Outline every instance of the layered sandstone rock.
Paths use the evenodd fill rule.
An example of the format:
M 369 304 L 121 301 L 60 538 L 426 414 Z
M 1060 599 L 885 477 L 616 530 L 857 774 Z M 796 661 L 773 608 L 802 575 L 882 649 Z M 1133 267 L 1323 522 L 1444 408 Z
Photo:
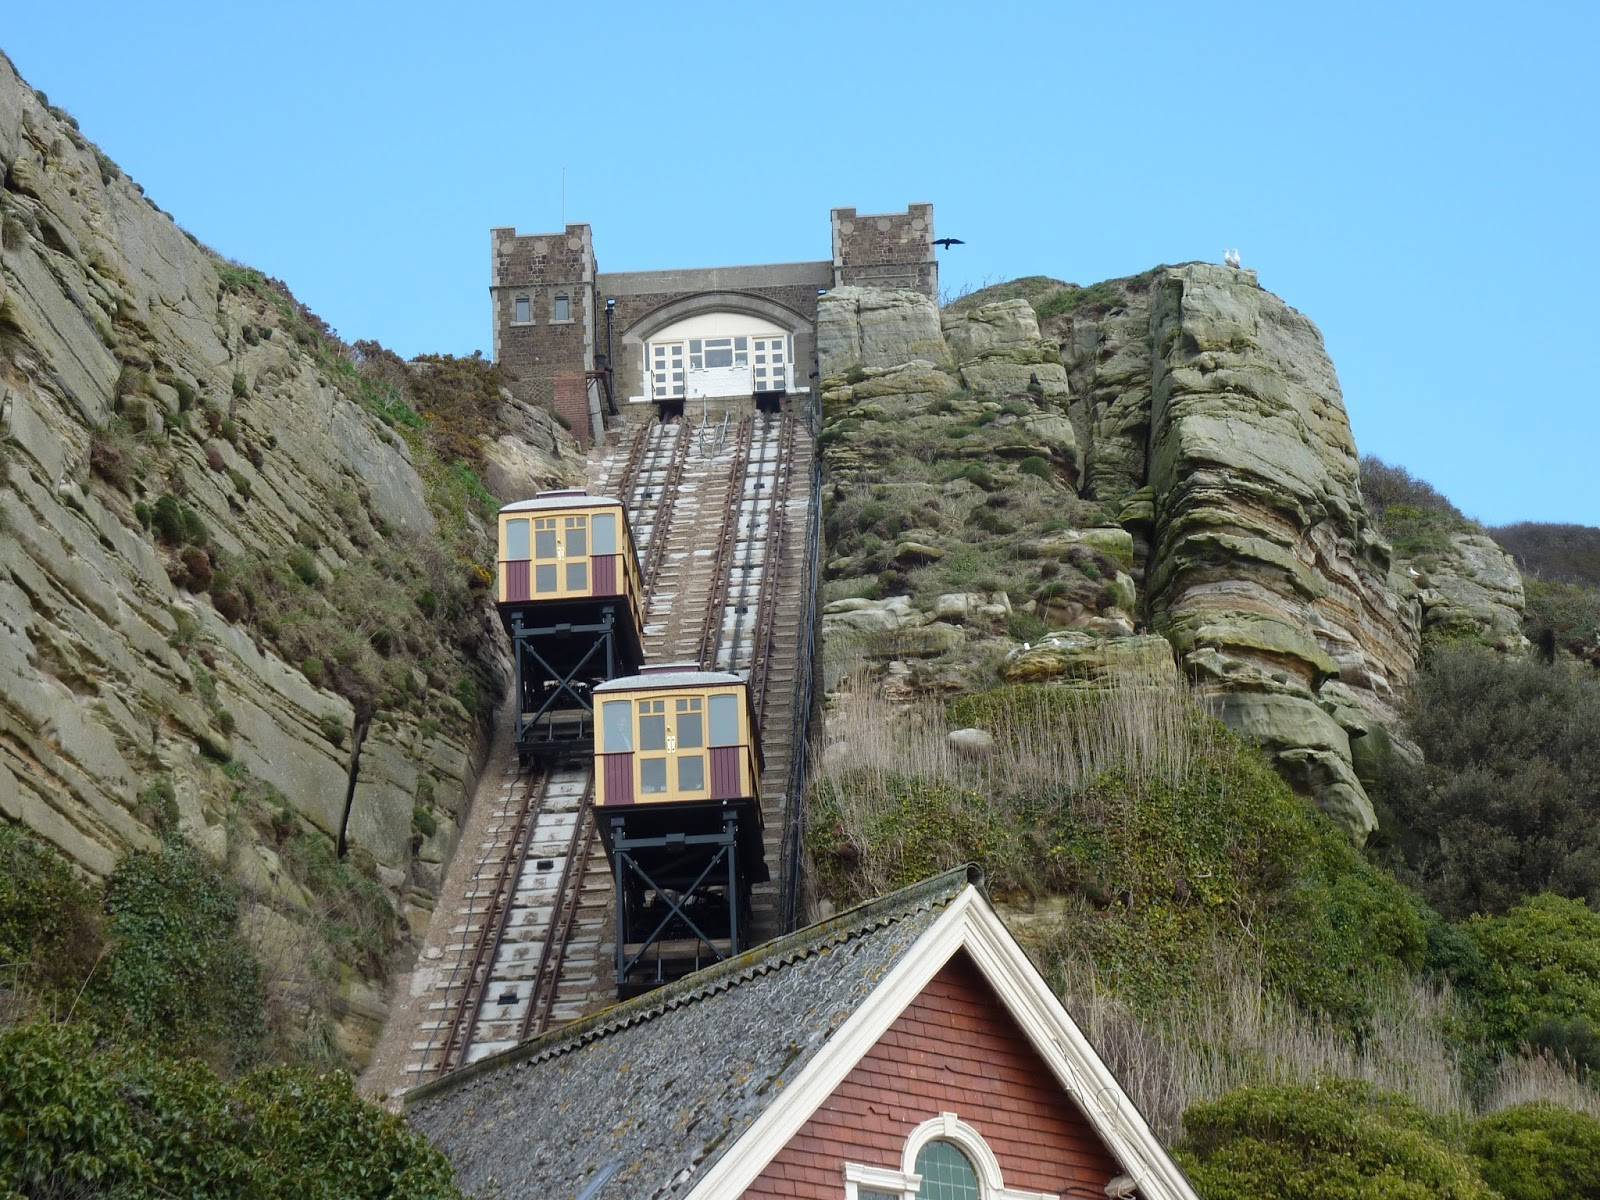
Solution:
M 1053 629 L 1048 637 L 1010 654 L 1001 671 L 1011 680 L 1089 678 L 1126 661 L 1150 666 L 1172 651 L 1229 725 L 1260 743 L 1290 780 L 1360 840 L 1375 822 L 1360 776 L 1416 662 L 1422 627 L 1471 632 L 1514 650 L 1522 600 L 1519 577 L 1509 559 L 1485 538 L 1465 533 L 1423 574 L 1397 569 L 1360 496 L 1357 454 L 1334 370 L 1313 323 L 1260 287 L 1253 273 L 1193 263 L 1084 289 L 1041 327 L 1027 300 L 964 304 L 944 315 L 944 353 L 917 337 L 918 359 L 952 363 L 969 398 L 1028 396 L 1042 411 L 1016 419 L 1016 438 L 1039 434 L 1039 456 L 1070 461 L 1081 495 L 1121 522 L 1113 547 L 1102 529 L 1062 529 L 1035 543 L 1030 555 L 1055 558 L 1077 546 L 1095 551 L 1117 574 L 1096 592 L 1097 612 L 1069 594 L 1025 606 Z M 859 358 L 853 323 L 877 307 L 857 296 L 820 306 L 840 354 L 824 356 L 824 374 L 843 375 Z M 853 479 L 872 481 L 870 465 L 841 438 Z M 834 378 L 824 395 L 853 403 L 845 378 Z M 878 358 L 874 371 L 931 372 Z M 972 419 L 963 402 L 945 401 L 953 422 Z M 1153 646 L 1135 627 L 1163 635 Z
M 28 825 L 92 873 L 108 872 L 125 850 L 157 842 L 139 793 L 157 776 L 174 785 L 181 832 L 228 861 L 243 881 L 288 905 L 302 892 L 275 869 L 276 856 L 233 811 L 233 790 L 253 781 L 280 795 L 302 827 L 367 859 L 402 913 L 429 907 L 443 861 L 479 750 L 477 724 L 449 698 L 428 699 L 426 711 L 379 711 L 368 726 L 352 773 L 359 719 L 350 702 L 275 655 L 259 631 L 224 619 L 206 598 L 170 581 L 173 553 L 161 549 L 134 510 L 171 493 L 204 522 L 211 543 L 231 562 L 286 555 L 304 529 L 321 578 L 389 551 L 443 554 L 412 454 L 401 435 L 334 385 L 329 366 L 296 341 L 283 310 L 257 294 L 224 286 L 224 265 L 193 241 L 0 61 L 0 516 L 0 814 Z M 567 481 L 581 462 L 570 439 L 550 421 L 520 413 L 544 438 L 519 437 L 505 476 L 521 489 Z M 98 440 L 118 411 L 160 472 L 113 488 L 90 470 Z M 342 1040 L 358 1051 L 373 1020 L 360 980 L 350 980 Z M 438 815 L 438 831 L 414 851 L 413 812 L 424 797 Z M 496 636 L 485 608 L 478 643 L 491 655 Z M 226 420 L 225 435 L 205 427 L 207 410 Z

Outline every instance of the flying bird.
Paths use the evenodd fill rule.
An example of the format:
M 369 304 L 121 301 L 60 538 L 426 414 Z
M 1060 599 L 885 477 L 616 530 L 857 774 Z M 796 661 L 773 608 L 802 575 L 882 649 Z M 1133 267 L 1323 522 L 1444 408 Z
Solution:
M 1234 248 L 1230 248 L 1225 251 L 1224 261 L 1227 266 L 1234 269 L 1239 269 L 1241 265 L 1241 259 L 1239 251 Z
M 952 238 L 947 237 L 945 238 L 935 239 L 934 244 L 946 248 L 955 245 L 965 244 L 962 239 Z

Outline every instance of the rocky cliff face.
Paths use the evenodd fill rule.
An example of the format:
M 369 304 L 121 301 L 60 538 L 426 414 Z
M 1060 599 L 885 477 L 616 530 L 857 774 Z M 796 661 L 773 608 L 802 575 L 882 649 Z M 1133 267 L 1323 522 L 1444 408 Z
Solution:
M 819 341 L 828 418 L 835 427 L 859 411 L 860 395 L 898 380 L 900 394 L 955 392 L 937 405 L 958 413 L 963 404 L 1032 404 L 1016 420 L 1051 425 L 1062 482 L 1075 489 L 1076 518 L 1045 540 L 1127 545 L 1118 606 L 1132 618 L 1121 628 L 1102 607 L 1031 604 L 1047 633 L 1009 651 L 1000 672 L 1013 680 L 1093 675 L 1106 661 L 1152 660 L 1146 646 L 1122 646 L 1124 639 L 1164 636 L 1185 672 L 1213 696 L 1221 718 L 1268 749 L 1284 774 L 1360 839 L 1375 822 L 1361 779 L 1368 734 L 1393 718 L 1393 700 L 1415 665 L 1424 619 L 1493 638 L 1513 632 L 1521 598 L 1514 565 L 1486 539 L 1437 564 L 1433 578 L 1395 566 L 1361 499 L 1357 455 L 1335 374 L 1314 324 L 1258 285 L 1254 273 L 1194 264 L 1032 300 L 971 298 L 942 315 L 916 293 L 865 293 L 843 288 L 823 299 Z M 850 436 L 836 441 L 854 479 L 873 477 Z M 934 553 L 952 550 L 950 531 L 925 537 Z M 1086 564 L 1097 578 L 1110 563 Z
M 229 862 L 260 906 L 256 925 L 299 944 L 324 918 L 314 881 L 291 877 L 289 848 L 318 842 L 379 886 L 402 916 L 425 914 L 454 840 L 455 820 L 480 751 L 482 723 L 462 702 L 493 689 L 498 640 L 481 593 L 452 618 L 465 634 L 450 645 L 427 633 L 431 615 L 463 578 L 461 527 L 479 522 L 476 510 L 437 503 L 459 471 L 428 456 L 418 417 L 358 377 L 346 348 L 257 276 L 221 262 L 186 235 L 0 58 L 0 610 L 0 812 L 33 828 L 92 873 L 106 873 L 121 853 L 175 829 Z M 497 426 L 515 443 L 492 453 L 489 463 L 521 488 L 571 480 L 581 462 L 571 441 L 544 416 L 508 402 Z M 370 972 L 328 950 L 339 1040 L 358 1057 L 383 1007 Z M 325 648 L 286 658 L 284 648 L 324 635 L 307 623 L 343 589 L 361 591 L 367 607 Z

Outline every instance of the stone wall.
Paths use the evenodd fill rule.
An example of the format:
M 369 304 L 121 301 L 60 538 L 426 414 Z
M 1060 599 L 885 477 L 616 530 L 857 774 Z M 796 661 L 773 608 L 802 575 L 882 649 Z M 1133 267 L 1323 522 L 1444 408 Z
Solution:
M 492 254 L 491 285 L 495 357 L 510 378 L 513 391 L 524 400 L 548 405 L 554 401 L 555 377 L 594 369 L 596 319 L 594 282 L 596 271 L 591 228 L 587 225 L 568 225 L 563 233 L 518 235 L 513 227 L 491 230 Z M 570 304 L 569 319 L 557 322 L 553 316 L 556 299 L 565 296 Z M 516 322 L 517 299 L 528 299 L 530 322 Z
M 855 208 L 834 209 L 831 213 L 834 285 L 916 290 L 929 297 L 938 297 L 938 267 L 933 245 L 934 231 L 932 204 L 912 204 L 904 214 L 857 215 Z

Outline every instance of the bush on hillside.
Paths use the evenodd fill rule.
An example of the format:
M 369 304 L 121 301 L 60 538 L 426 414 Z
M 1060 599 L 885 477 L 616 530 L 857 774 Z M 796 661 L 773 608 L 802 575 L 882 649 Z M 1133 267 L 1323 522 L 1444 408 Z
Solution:
M 1188 1111 L 1179 1158 L 1197 1191 L 1208 1200 L 1476 1200 L 1495 1200 L 1470 1157 L 1450 1147 L 1434 1122 L 1408 1101 L 1352 1081 L 1332 1081 L 1315 1087 L 1247 1088 Z
M 1600 587 L 1525 578 L 1526 606 L 1523 619 L 1523 632 L 1546 660 L 1553 660 L 1558 649 L 1578 655 L 1600 667 Z
M 1400 506 L 1445 517 L 1458 524 L 1466 524 L 1467 520 L 1460 510 L 1432 485 L 1416 476 L 1403 467 L 1390 464 L 1375 455 L 1365 455 L 1360 461 L 1360 479 L 1362 494 L 1369 510 L 1375 517 L 1382 518 L 1390 508 Z
M 109 948 L 94 977 L 93 995 L 97 1017 L 176 1054 L 196 1054 L 222 1069 L 233 1070 L 254 1060 L 264 1036 L 264 992 L 259 965 L 237 929 L 237 891 L 196 849 L 181 842 L 169 841 L 158 852 L 137 851 L 126 854 L 106 882 L 104 896 Z
M 1600 1200 L 1600 1122 L 1593 1117 L 1549 1104 L 1519 1106 L 1477 1121 L 1470 1134 L 1469 1147 L 1487 1184 L 1505 1200 Z
M 83 882 L 64 857 L 17 826 L 0 824 L 0 990 L 12 990 L 35 996 L 63 1011 L 90 977 L 104 942 L 98 899 L 93 889 Z
M 1362 457 L 1360 468 L 1362 493 L 1369 510 L 1401 559 L 1420 559 L 1449 552 L 1449 534 L 1477 527 L 1459 509 L 1433 487 L 1404 468 L 1386 463 L 1374 455 Z
M 1502 656 L 1478 647 L 1439 647 L 1429 654 L 1417 675 L 1405 715 L 1407 731 L 1424 752 L 1425 766 L 1391 757 L 1371 790 L 1385 813 L 1384 850 L 1414 881 L 1431 905 L 1453 920 L 1477 912 L 1502 913 L 1528 895 L 1548 891 L 1600 901 L 1600 768 L 1600 680 L 1587 672 Z
M 440 1200 L 458 1195 L 445 1158 L 393 1116 L 357 1097 L 348 1075 L 277 1068 L 226 1085 L 197 1061 L 180 1062 L 100 1042 L 86 1027 L 36 1023 L 0 1032 L 0 1130 L 0 1193 L 47 1197 L 110 1195 L 124 1197 L 225 1196 L 248 1200 L 281 1200 L 309 1196 L 362 1200 Z
M 1600 528 L 1571 524 L 1524 522 L 1495 528 L 1491 532 L 1496 541 L 1514 556 L 1524 573 L 1544 580 L 1600 588 Z
M 1600 916 L 1582 901 L 1543 894 L 1530 899 L 1502 917 L 1477 917 L 1464 928 L 1481 958 L 1481 967 L 1461 974 L 1461 985 L 1479 1002 L 1490 1035 L 1503 1045 L 1536 1044 L 1578 1060 L 1577 1066 L 1600 1067 L 1592 1058 L 1600 1030 Z

